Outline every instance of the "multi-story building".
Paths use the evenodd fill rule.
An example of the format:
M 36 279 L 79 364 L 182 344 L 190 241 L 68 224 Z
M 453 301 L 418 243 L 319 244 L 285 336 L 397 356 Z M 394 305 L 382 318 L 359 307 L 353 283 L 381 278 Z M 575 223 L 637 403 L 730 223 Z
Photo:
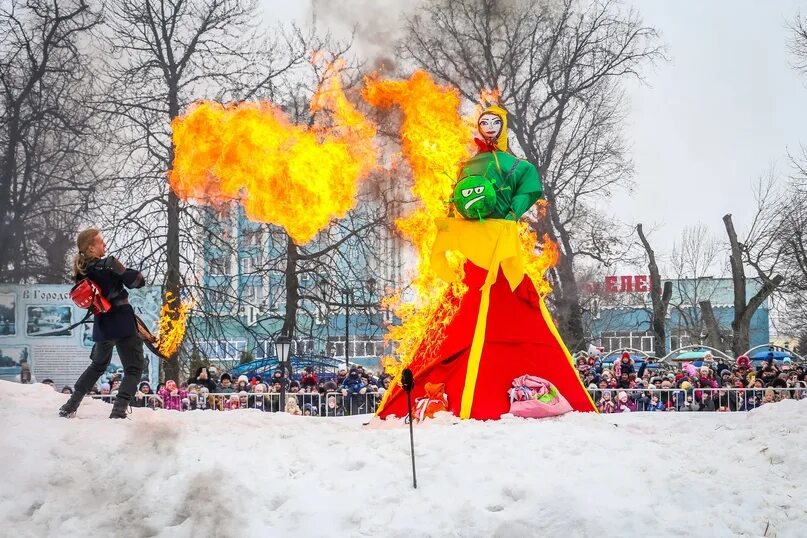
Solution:
M 704 343 L 708 329 L 701 308 L 701 302 L 709 301 L 723 337 L 729 337 L 732 331 L 731 326 L 735 311 L 733 283 L 730 278 L 715 278 L 679 279 L 669 280 L 672 284 L 672 292 L 666 318 L 666 350 L 654 350 L 654 339 L 651 324 L 652 307 L 649 292 L 649 275 L 630 275 L 626 276 L 609 276 L 600 286 L 589 286 L 593 298 L 586 319 L 592 340 L 607 351 L 630 347 L 661 356 L 674 349 L 688 345 Z M 751 318 L 750 347 L 770 343 L 770 323 L 769 302 L 765 300 Z M 747 279 L 747 295 L 749 299 L 762 287 L 758 279 Z
M 321 355 L 344 358 L 346 349 L 350 362 L 376 367 L 381 356 L 391 352 L 384 344 L 385 327 L 391 318 L 389 311 L 381 307 L 380 300 L 387 290 L 401 287 L 403 258 L 401 241 L 384 225 L 365 227 L 373 216 L 372 205 L 365 214 L 353 213 L 303 247 L 292 246 L 281 228 L 249 221 L 239 207 L 231 208 L 229 216 L 206 211 L 203 218 L 204 239 L 197 264 L 198 299 L 201 303 L 190 320 L 185 351 L 228 364 L 251 358 L 258 359 L 274 355 L 273 339 L 280 333 L 287 308 L 287 296 L 290 291 L 298 295 L 295 331 L 291 354 Z M 295 261 L 293 271 L 288 266 L 289 251 Z

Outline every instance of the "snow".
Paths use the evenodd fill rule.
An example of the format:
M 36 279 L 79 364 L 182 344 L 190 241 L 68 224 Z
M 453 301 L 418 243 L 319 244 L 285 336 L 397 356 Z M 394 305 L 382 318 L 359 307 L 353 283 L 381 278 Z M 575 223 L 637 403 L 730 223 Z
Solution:
M 0 453 L 7 459 L 0 487 L 0 518 L 6 536 L 163 536 L 167 537 L 292 536 L 460 536 L 464 537 L 686 535 L 804 536 L 807 531 L 807 455 L 807 401 L 788 401 L 767 405 L 748 413 L 638 413 L 617 415 L 571 414 L 551 420 L 504 419 L 496 422 L 458 421 L 446 415 L 414 428 L 419 489 L 412 489 L 408 428 L 362 426 L 365 417 L 324 418 L 262 413 L 252 410 L 184 413 L 135 409 L 129 420 L 108 420 L 109 405 L 85 400 L 76 419 L 59 419 L 55 413 L 66 397 L 43 385 L 22 385 L 0 381 Z

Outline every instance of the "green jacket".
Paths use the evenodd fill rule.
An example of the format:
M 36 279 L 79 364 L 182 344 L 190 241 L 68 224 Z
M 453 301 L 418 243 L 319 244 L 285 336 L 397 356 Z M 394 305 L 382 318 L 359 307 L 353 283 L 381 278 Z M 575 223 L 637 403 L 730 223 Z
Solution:
M 487 218 L 518 220 L 543 194 L 542 186 L 537 169 L 530 163 L 525 160 L 518 159 L 512 154 L 496 150 L 494 158 L 494 152 L 480 152 L 464 164 L 461 171 L 460 178 L 469 175 L 482 175 L 495 182 L 497 194 L 495 210 Z

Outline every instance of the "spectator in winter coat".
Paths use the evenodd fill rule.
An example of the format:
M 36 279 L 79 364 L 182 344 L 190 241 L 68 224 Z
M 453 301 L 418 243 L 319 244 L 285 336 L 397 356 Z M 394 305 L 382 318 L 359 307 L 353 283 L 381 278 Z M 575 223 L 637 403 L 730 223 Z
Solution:
M 341 391 L 343 396 L 347 397 L 348 395 L 363 394 L 366 392 L 366 387 L 362 382 L 357 369 L 352 368 L 347 378 L 343 382 Z
M 258 383 L 253 388 L 253 394 L 249 396 L 248 403 L 249 408 L 253 409 L 257 409 L 261 411 L 269 411 L 266 396 L 267 387 L 262 383 Z
M 664 403 L 659 400 L 658 396 L 652 396 L 650 405 L 647 411 L 664 411 L 665 409 Z
M 757 378 L 761 378 L 765 384 L 769 383 L 777 376 L 779 372 L 778 368 L 774 364 L 774 358 L 772 353 L 769 353 L 768 357 L 763 365 L 758 369 L 757 374 Z
M 219 384 L 215 392 L 226 394 L 230 394 L 236 391 L 235 390 L 232 384 L 230 374 L 225 372 L 221 375 L 220 379 Z
M 685 398 L 683 403 L 679 409 L 682 412 L 692 412 L 700 410 L 700 406 L 698 402 L 694 401 L 692 394 L 685 394 Z
M 636 406 L 630 399 L 626 391 L 619 391 L 617 401 L 615 405 L 614 413 L 635 412 L 636 410 Z
M 597 404 L 599 411 L 604 414 L 610 413 L 614 413 L 615 409 L 614 403 L 612 400 L 610 391 L 606 391 L 602 393 L 602 397 Z
M 188 380 L 188 383 L 206 387 L 209 392 L 216 392 L 217 387 L 216 384 L 210 376 L 208 368 L 204 366 L 197 368 L 196 373 L 192 378 Z
M 151 391 L 150 384 L 144 380 L 140 384 L 134 398 L 131 402 L 131 406 L 140 408 L 145 407 L 153 407 L 155 398 Z
M 335 383 L 336 382 L 338 386 L 342 384 L 344 382 L 348 375 L 348 371 L 344 368 L 340 368 L 335 379 Z
M 344 416 L 344 409 L 340 402 L 338 401 L 336 396 L 331 395 L 327 399 L 327 401 L 320 415 L 327 416 Z
M 248 392 L 251 387 L 248 379 L 246 375 L 240 375 L 237 380 L 235 388 L 235 392 Z
M 621 356 L 619 360 L 615 362 L 614 367 L 614 372 L 618 378 L 623 374 L 631 374 L 635 373 L 634 361 L 631 357 L 629 352 L 624 351 Z
M 700 405 L 700 411 L 707 411 L 714 412 L 716 409 L 716 405 L 714 400 L 710 391 L 704 391 L 702 397 Z
M 314 372 L 314 368 L 310 366 L 305 368 L 305 371 L 301 378 L 300 383 L 301 387 L 306 387 L 310 386 L 312 387 L 317 386 L 318 382 L 319 382 L 317 374 Z
M 298 405 L 297 398 L 293 396 L 289 396 L 286 401 L 286 405 L 285 409 L 287 413 L 294 415 L 302 415 L 302 411 Z
M 276 370 L 272 375 L 271 381 L 273 386 L 276 382 L 279 386 L 282 382 L 285 386 L 288 391 L 290 380 L 286 377 L 283 376 L 281 370 Z
M 174 380 L 167 380 L 164 388 L 159 391 L 158 394 L 161 398 L 163 402 L 163 408 L 167 410 L 175 410 L 182 411 L 182 402 L 183 398 L 187 398 L 188 394 L 187 391 L 179 389 Z

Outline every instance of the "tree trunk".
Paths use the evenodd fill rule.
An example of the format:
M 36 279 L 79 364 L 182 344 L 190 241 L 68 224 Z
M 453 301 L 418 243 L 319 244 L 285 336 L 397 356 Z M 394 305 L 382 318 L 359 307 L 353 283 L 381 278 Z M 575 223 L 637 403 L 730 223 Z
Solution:
M 699 304 L 701 311 L 701 316 L 707 331 L 706 345 L 722 351 L 725 347 L 725 338 L 718 322 L 714 314 L 710 299 L 699 302 Z
M 568 349 L 578 349 L 585 344 L 586 338 L 583 323 L 578 284 L 574 272 L 574 266 L 573 249 L 569 235 L 564 227 L 560 225 L 560 219 L 551 190 L 548 186 L 545 193 L 548 204 L 546 213 L 553 225 L 549 234 L 551 239 L 559 244 L 559 258 L 555 268 L 560 286 L 554 290 L 555 310 L 557 321 L 558 329 Z
M 168 186 L 166 214 L 166 273 L 163 288 L 163 297 L 167 302 L 171 311 L 174 315 L 174 320 L 178 314 L 181 302 L 180 289 L 181 282 L 180 261 L 180 200 L 170 187 Z M 178 380 L 180 375 L 180 366 L 178 358 L 178 352 L 175 352 L 164 365 L 165 378 Z M 169 92 L 169 122 L 179 115 L 179 107 L 176 89 L 172 87 Z M 168 156 L 168 170 L 172 169 L 175 153 L 175 149 L 172 143 Z
M 654 334 L 654 348 L 656 356 L 664 356 L 666 352 L 666 315 L 669 301 L 669 297 L 664 298 L 662 292 L 662 285 L 659 271 L 654 252 L 646 238 L 643 232 L 642 224 L 637 224 L 637 232 L 648 257 L 648 267 L 651 279 L 650 288 L 650 292 L 652 304 L 652 315 L 651 324 Z
M 771 279 L 757 268 L 758 275 L 763 284 L 759 291 L 748 302 L 746 296 L 746 277 L 744 272 L 743 255 L 744 246 L 739 241 L 732 221 L 731 214 L 727 214 L 723 218 L 731 249 L 730 263 L 734 288 L 734 318 L 732 322 L 733 335 L 732 340 L 732 350 L 736 357 L 746 352 L 750 347 L 750 327 L 751 319 L 756 311 L 769 296 L 777 289 L 784 279 L 781 275 L 777 275 Z

